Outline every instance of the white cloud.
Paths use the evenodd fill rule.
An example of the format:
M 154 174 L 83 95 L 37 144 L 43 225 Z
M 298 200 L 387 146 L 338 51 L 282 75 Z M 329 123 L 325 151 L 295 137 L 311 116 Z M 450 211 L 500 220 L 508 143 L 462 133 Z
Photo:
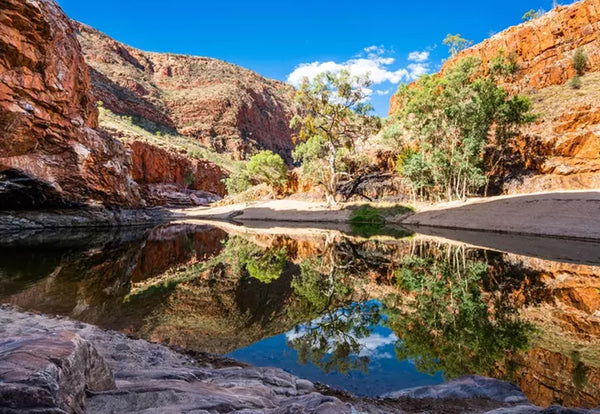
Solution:
M 387 89 L 385 90 L 378 90 L 377 89 L 376 94 L 380 96 L 385 96 L 391 93 L 391 89 Z
M 403 81 L 408 82 L 412 81 L 428 71 L 428 64 L 424 62 L 429 58 L 429 52 L 412 52 L 409 56 L 409 60 L 419 63 L 412 63 L 405 67 L 401 67 L 394 69 L 390 68 L 396 61 L 393 57 L 385 56 L 388 52 L 381 46 L 369 46 L 363 50 L 362 54 L 343 62 L 337 62 L 333 61 L 321 62 L 317 61 L 298 65 L 293 72 L 289 74 L 287 81 L 298 88 L 305 77 L 311 80 L 320 74 L 326 72 L 332 72 L 337 73 L 344 69 L 348 70 L 352 76 L 364 76 L 368 74 L 372 82 L 376 85 L 388 82 L 393 84 L 397 84 Z
M 344 69 L 348 70 L 351 75 L 356 76 L 365 76 L 367 73 L 372 82 L 377 85 L 386 82 L 390 82 L 396 84 L 404 80 L 411 80 L 411 74 L 406 68 L 402 68 L 395 70 L 391 70 L 387 67 L 395 62 L 395 58 L 375 57 L 370 58 L 361 58 L 351 59 L 342 63 L 337 63 L 332 61 L 326 62 L 316 62 L 301 64 L 289 75 L 287 81 L 298 88 L 302 81 L 306 76 L 310 81 L 318 75 L 325 72 L 332 72 L 337 73 Z
M 415 63 L 413 64 L 409 64 L 408 67 L 410 74 L 412 79 L 416 79 L 425 74 L 428 73 L 429 69 L 429 65 L 426 63 Z
M 410 52 L 408 56 L 408 60 L 414 62 L 424 62 L 428 60 L 430 55 L 430 51 L 412 51 L 414 52 Z

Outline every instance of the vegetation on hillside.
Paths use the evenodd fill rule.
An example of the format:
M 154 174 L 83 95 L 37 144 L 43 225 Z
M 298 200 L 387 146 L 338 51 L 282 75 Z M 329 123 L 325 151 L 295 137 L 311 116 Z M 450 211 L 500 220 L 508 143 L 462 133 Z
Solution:
M 444 45 L 448 46 L 449 50 L 451 56 L 454 56 L 473 45 L 472 41 L 462 38 L 460 34 L 448 34 L 443 41 Z
M 525 22 L 533 20 L 544 15 L 546 12 L 542 9 L 534 10 L 536 9 L 531 9 L 522 16 L 523 23 L 524 22 Z
M 582 85 L 581 77 L 585 74 L 587 67 L 587 56 L 582 48 L 580 46 L 575 52 L 573 56 L 573 67 L 576 71 L 576 75 L 570 80 L 569 85 L 574 89 L 581 89 Z
M 366 102 L 368 95 L 368 89 L 371 84 L 368 78 L 352 76 L 346 71 L 342 71 L 338 74 L 328 72 L 320 75 L 311 81 L 305 79 L 296 95 L 296 101 L 302 110 L 291 120 L 291 126 L 298 131 L 297 137 L 298 143 L 293 153 L 295 160 L 302 163 L 302 174 L 324 188 L 328 205 L 335 204 L 339 181 L 342 176 L 348 177 L 351 173 L 349 166 L 357 160 L 355 150 L 357 142 L 365 139 L 378 130 L 380 125 L 379 118 L 370 115 L 371 107 Z
M 183 151 L 193 158 L 208 160 L 227 170 L 232 170 L 240 163 L 233 160 L 225 154 L 221 154 L 200 144 L 196 139 L 178 134 L 172 131 L 168 131 L 155 127 L 148 127 L 142 124 L 134 122 L 133 117 L 117 115 L 107 108 L 99 101 L 98 103 L 100 127 L 114 135 L 119 137 L 120 140 L 125 142 L 137 140 L 144 141 L 162 148 L 178 151 Z

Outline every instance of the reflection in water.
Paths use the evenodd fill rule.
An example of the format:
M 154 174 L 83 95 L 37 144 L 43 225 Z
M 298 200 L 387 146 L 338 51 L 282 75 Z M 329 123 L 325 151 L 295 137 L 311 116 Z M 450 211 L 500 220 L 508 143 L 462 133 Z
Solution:
M 396 282 L 400 289 L 390 309 L 390 327 L 401 339 L 397 346 L 397 355 L 399 359 L 413 358 L 419 371 L 431 373 L 442 371 L 448 380 L 468 373 L 490 376 L 493 372 L 495 364 L 504 360 L 506 356 L 527 348 L 533 328 L 531 324 L 520 320 L 517 310 L 510 299 L 507 290 L 499 287 L 494 293 L 486 292 L 481 288 L 488 277 L 489 263 L 475 254 L 469 255 L 463 249 L 444 246 L 440 248 L 431 247 L 417 255 L 408 255 L 403 258 L 396 272 Z
M 516 382 L 534 403 L 592 407 L 600 403 L 600 270 L 592 266 L 548 261 L 435 242 L 423 237 L 366 239 L 347 236 L 335 231 L 309 235 L 229 234 L 215 227 L 181 224 L 143 230 L 46 233 L 0 241 L 0 302 L 46 313 L 64 315 L 150 340 L 177 344 L 187 348 L 230 355 L 255 364 L 277 366 L 307 378 L 364 395 L 375 395 L 404 388 L 436 383 L 465 374 L 482 374 Z

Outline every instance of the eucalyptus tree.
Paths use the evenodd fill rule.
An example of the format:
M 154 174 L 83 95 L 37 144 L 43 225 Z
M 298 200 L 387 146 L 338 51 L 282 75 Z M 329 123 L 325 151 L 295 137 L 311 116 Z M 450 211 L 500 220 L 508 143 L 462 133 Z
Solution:
M 492 175 L 497 173 L 498 164 L 505 159 L 512 140 L 518 135 L 519 127 L 536 119 L 530 114 L 531 104 L 527 98 L 518 95 L 510 96 L 505 89 L 497 85 L 494 72 L 484 76 L 480 68 L 480 59 L 468 57 L 460 60 L 442 74 L 422 76 L 415 84 L 401 86 L 396 95 L 400 107 L 394 116 L 402 132 L 397 135 L 401 153 L 398 164 L 398 171 L 412 190 L 414 197 L 441 199 L 462 198 L 485 187 Z
M 302 173 L 324 188 L 328 205 L 335 205 L 340 177 L 349 175 L 348 165 L 353 156 L 357 142 L 367 138 L 378 130 L 380 126 L 379 118 L 371 115 L 372 109 L 367 102 L 370 92 L 371 82 L 367 76 L 353 76 L 345 69 L 338 73 L 328 72 L 320 74 L 311 81 L 305 78 L 296 94 L 296 102 L 298 106 L 298 113 L 291 121 L 291 127 L 298 132 L 296 138 L 298 142 L 293 154 L 295 160 L 302 163 Z

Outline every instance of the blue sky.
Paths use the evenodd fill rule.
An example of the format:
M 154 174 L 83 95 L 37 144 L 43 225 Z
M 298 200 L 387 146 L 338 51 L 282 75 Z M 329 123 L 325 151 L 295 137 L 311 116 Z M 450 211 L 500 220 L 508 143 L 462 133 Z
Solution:
M 400 82 L 406 82 L 424 71 L 435 72 L 448 54 L 442 40 L 449 33 L 460 33 L 463 37 L 478 42 L 521 21 L 521 16 L 530 9 L 551 9 L 553 0 L 455 1 L 444 0 L 355 2 L 351 1 L 309 0 L 292 2 L 264 0 L 247 1 L 205 0 L 57 0 L 70 17 L 90 25 L 127 44 L 144 50 L 188 54 L 217 58 L 249 68 L 264 76 L 285 81 L 294 81 L 304 74 L 311 74 L 323 69 L 352 65 L 357 70 L 370 70 L 377 83 L 373 88 L 372 103 L 378 115 L 387 115 L 389 98 Z M 561 0 L 562 5 L 573 1 Z

